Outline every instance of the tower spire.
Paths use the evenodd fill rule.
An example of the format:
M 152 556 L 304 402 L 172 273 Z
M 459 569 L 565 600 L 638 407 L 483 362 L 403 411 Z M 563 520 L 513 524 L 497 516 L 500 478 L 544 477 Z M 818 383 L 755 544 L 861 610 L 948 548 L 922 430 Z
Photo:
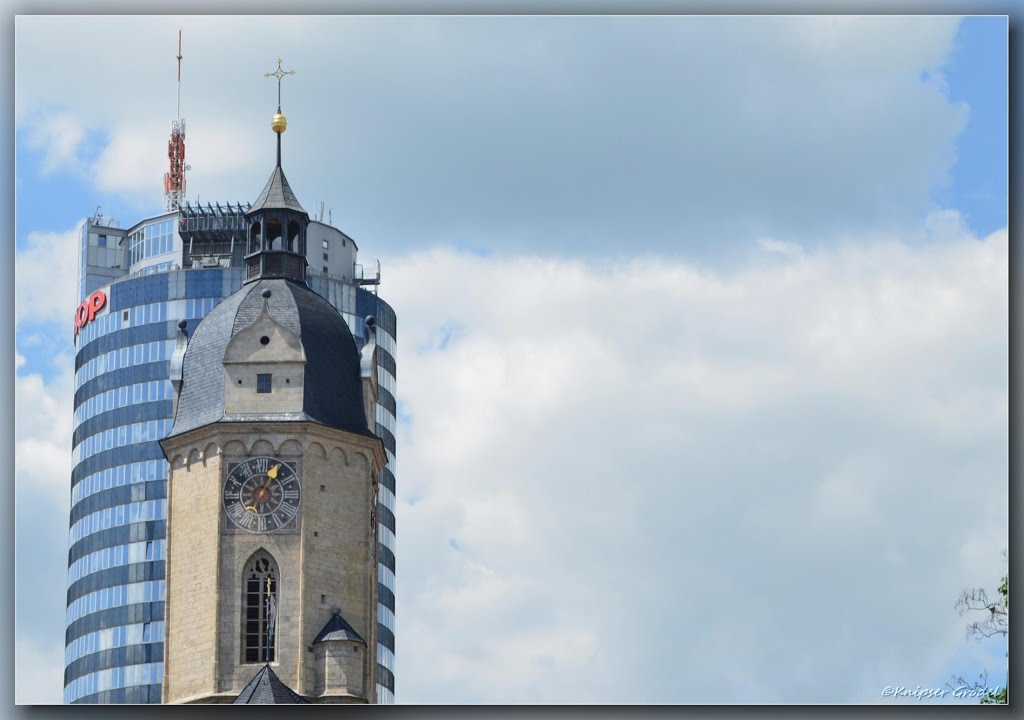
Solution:
M 281 163 L 281 136 L 288 125 L 280 104 L 280 84 L 283 76 L 294 74 L 295 70 L 285 71 L 281 68 L 282 61 L 279 57 L 277 71 L 263 74 L 265 78 L 276 77 L 278 81 L 278 111 L 273 117 L 271 128 L 277 135 L 277 164 L 261 194 L 245 214 L 249 224 L 249 234 L 245 259 L 247 268 L 246 283 L 265 278 L 282 278 L 304 283 L 307 263 L 306 254 L 306 231 L 309 224 L 309 216 L 298 201 L 285 176 Z
M 188 167 L 185 163 L 185 123 L 180 114 L 181 66 L 182 54 L 181 50 L 182 34 L 180 29 L 177 58 L 177 92 L 176 119 L 172 121 L 172 128 L 168 146 L 169 171 L 164 176 L 165 210 L 174 211 L 179 208 L 184 198 L 185 190 L 185 179 L 184 174 Z
M 295 70 L 283 71 L 282 66 L 283 60 L 279 57 L 277 61 L 278 66 L 275 72 L 271 72 L 264 73 L 264 78 L 276 77 L 278 82 L 278 101 L 277 112 L 274 116 L 272 122 L 272 128 L 277 135 L 277 166 L 281 167 L 281 135 L 286 129 L 287 125 L 287 121 L 281 110 L 281 80 L 285 75 L 295 75 Z

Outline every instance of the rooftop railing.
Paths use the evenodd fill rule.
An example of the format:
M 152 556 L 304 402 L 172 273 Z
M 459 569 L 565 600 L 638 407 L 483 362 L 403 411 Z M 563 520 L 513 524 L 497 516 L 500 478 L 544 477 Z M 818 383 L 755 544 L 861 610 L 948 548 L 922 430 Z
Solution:
M 247 203 L 243 206 L 240 202 L 233 205 L 229 203 L 222 207 L 219 203 L 213 204 L 209 203 L 205 206 L 187 203 L 179 208 L 179 234 L 209 233 L 216 235 L 244 232 L 246 228 L 246 220 L 244 214 L 252 206 Z

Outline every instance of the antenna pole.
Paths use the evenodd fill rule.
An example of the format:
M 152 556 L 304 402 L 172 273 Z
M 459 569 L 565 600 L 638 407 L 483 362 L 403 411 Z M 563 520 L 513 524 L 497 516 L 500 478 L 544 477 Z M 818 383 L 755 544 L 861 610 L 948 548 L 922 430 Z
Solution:
M 182 46 L 182 32 L 179 28 L 179 44 L 177 58 L 177 112 L 176 116 L 179 121 L 180 119 L 180 98 L 181 76 L 181 61 L 183 56 L 181 52 Z

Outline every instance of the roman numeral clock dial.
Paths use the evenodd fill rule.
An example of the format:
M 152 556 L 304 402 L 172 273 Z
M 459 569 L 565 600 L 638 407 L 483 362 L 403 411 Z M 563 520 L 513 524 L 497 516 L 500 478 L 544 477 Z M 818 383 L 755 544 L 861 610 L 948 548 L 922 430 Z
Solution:
M 296 530 L 301 491 L 296 465 L 270 456 L 250 458 L 241 463 L 230 465 L 223 489 L 223 502 L 226 520 L 225 526 L 227 530 L 257 533 L 292 532 Z

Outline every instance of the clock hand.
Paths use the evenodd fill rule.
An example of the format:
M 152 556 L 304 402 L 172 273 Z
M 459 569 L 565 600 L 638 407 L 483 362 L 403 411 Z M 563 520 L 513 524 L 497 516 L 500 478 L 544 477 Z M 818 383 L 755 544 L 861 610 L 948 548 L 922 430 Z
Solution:
M 271 479 L 277 479 L 278 469 L 280 468 L 280 464 L 277 464 L 271 468 L 267 472 L 267 477 Z

